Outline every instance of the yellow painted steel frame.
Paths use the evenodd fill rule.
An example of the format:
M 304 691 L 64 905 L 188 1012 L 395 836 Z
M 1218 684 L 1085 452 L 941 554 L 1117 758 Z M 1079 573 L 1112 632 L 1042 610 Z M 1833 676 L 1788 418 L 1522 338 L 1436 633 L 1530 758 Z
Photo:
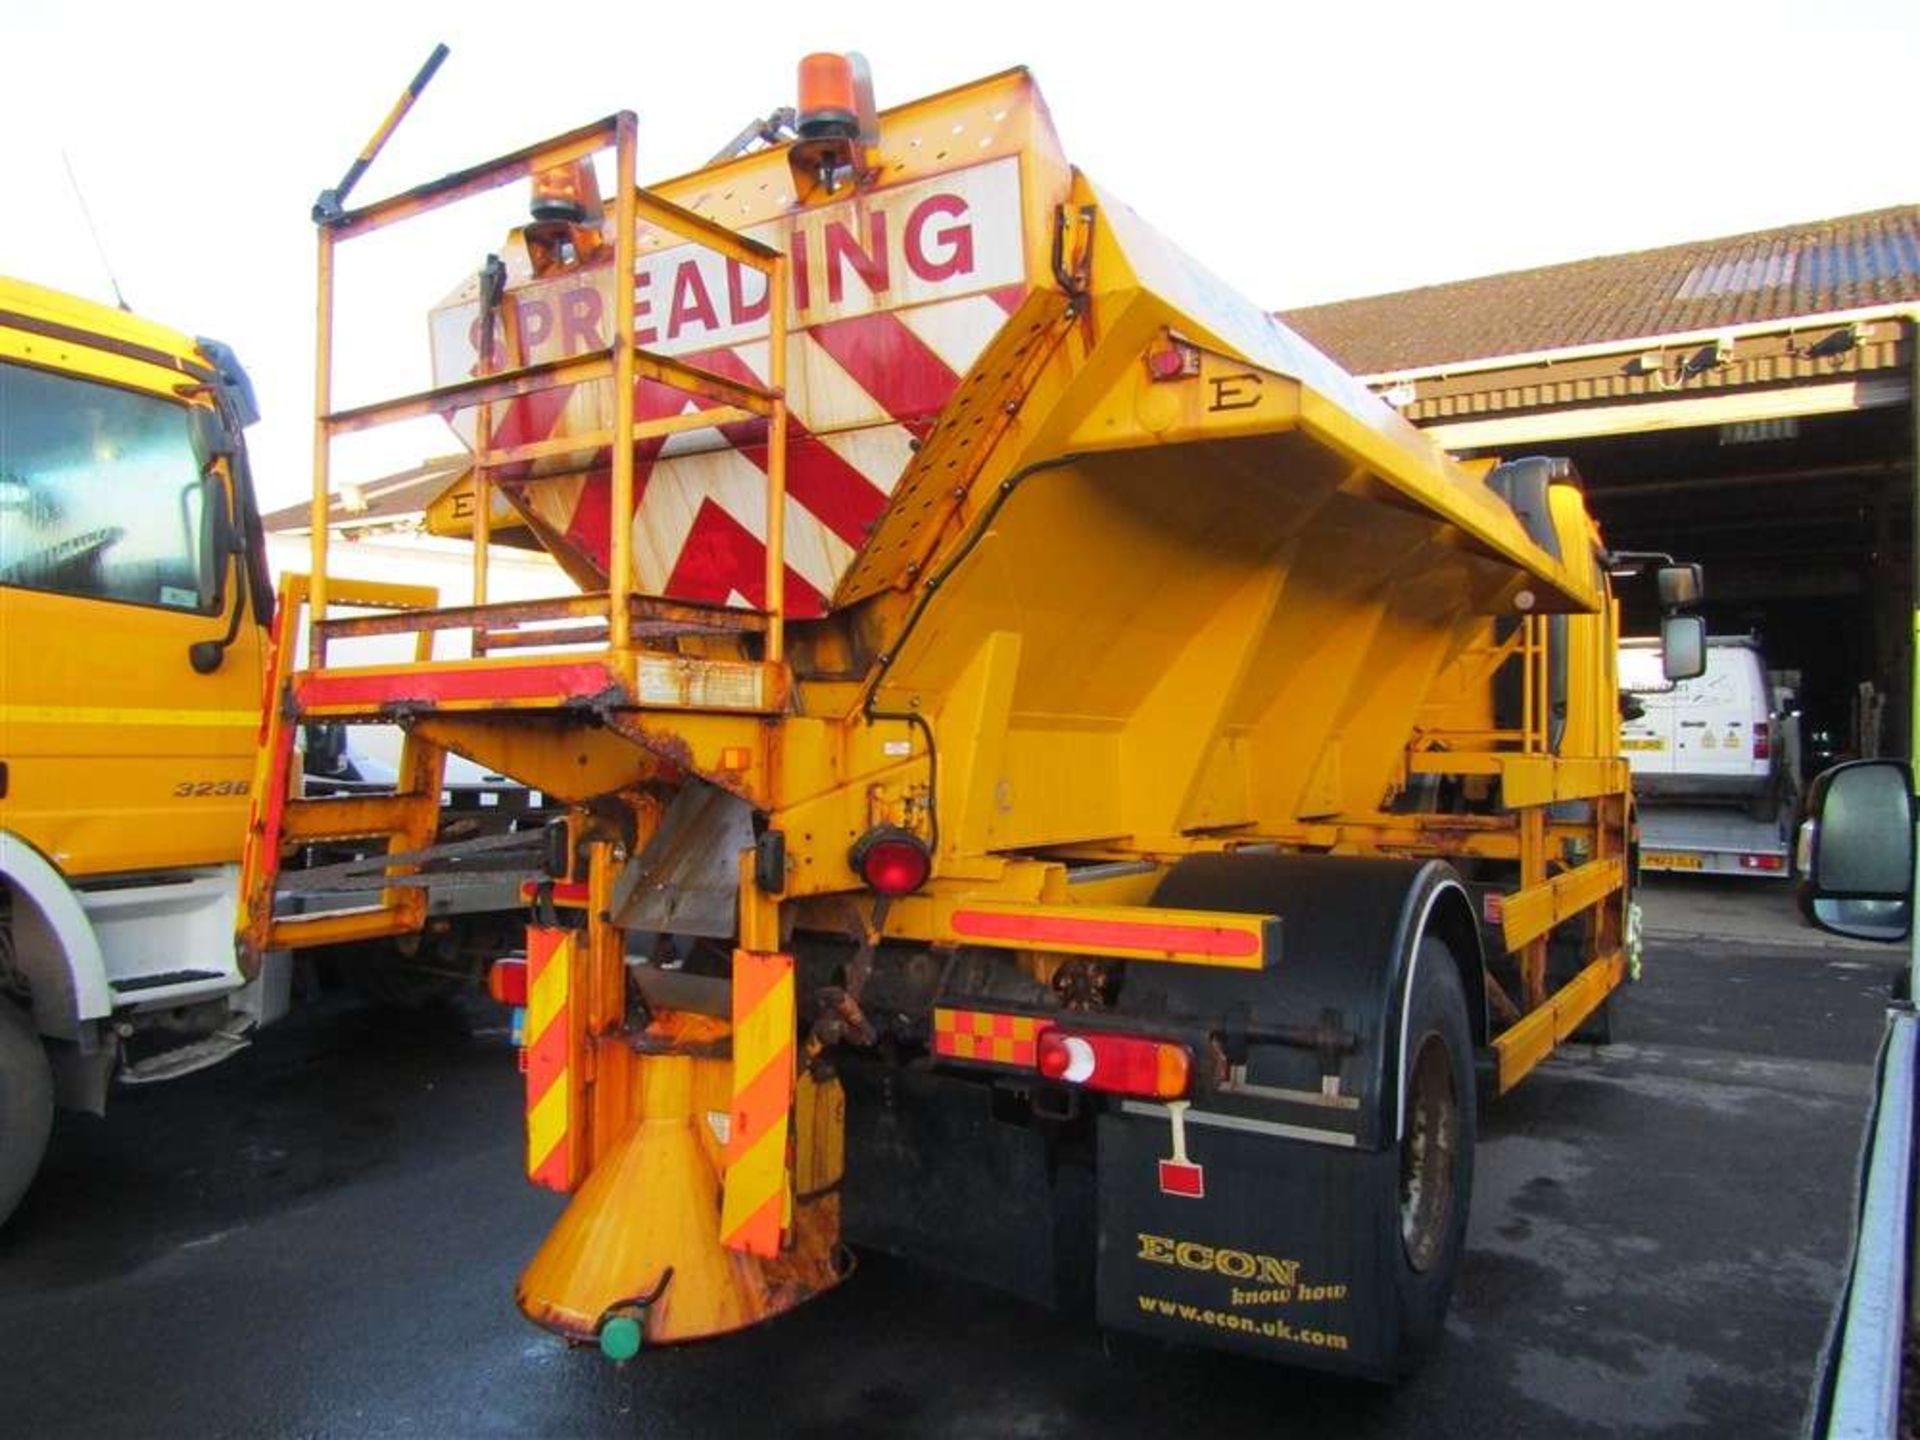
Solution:
M 329 592 L 326 571 L 332 441 L 340 435 L 474 405 L 485 419 L 495 402 L 557 387 L 612 380 L 614 393 L 613 436 L 636 437 L 634 386 L 641 377 L 684 389 L 705 405 L 672 420 L 673 430 L 723 423 L 744 410 L 770 419 L 765 494 L 766 547 L 764 661 L 776 668 L 784 656 L 786 423 L 786 258 L 782 253 L 639 188 L 636 179 L 636 118 L 628 111 L 599 123 L 512 153 L 377 203 L 319 221 L 318 236 L 311 618 L 314 665 L 324 667 Z M 633 273 L 638 220 L 761 272 L 768 279 L 770 341 L 769 386 L 758 390 L 638 346 L 632 305 L 615 306 L 613 346 L 592 354 L 494 372 L 484 357 L 475 379 L 342 411 L 332 409 L 334 249 L 339 244 L 489 190 L 584 159 L 609 147 L 615 152 L 614 274 Z M 631 525 L 635 475 L 632 443 L 612 444 L 606 642 L 624 664 L 633 644 L 632 617 L 625 600 L 634 591 Z M 476 521 L 475 600 L 484 606 L 491 508 L 489 473 L 510 455 L 492 450 L 491 432 L 477 431 L 472 485 L 485 514 Z

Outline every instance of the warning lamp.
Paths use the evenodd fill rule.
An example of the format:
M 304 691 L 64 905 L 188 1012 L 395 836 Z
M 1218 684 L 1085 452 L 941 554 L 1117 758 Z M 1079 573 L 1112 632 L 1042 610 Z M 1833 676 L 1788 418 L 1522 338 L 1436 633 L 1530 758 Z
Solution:
M 1043 1077 L 1095 1091 L 1172 1100 L 1188 1093 L 1192 1056 L 1184 1045 L 1146 1037 L 1095 1031 L 1076 1032 L 1053 1027 L 1042 1031 L 1037 1041 L 1036 1066 Z
M 796 129 L 803 138 L 812 139 L 832 137 L 851 139 L 859 135 L 859 113 L 853 56 L 818 51 L 803 57 L 799 65 L 799 103 L 797 108 Z
M 590 161 L 578 160 L 535 173 L 532 182 L 531 214 L 535 221 L 577 225 L 599 218 L 602 208 L 597 179 Z
M 500 1004 L 516 1007 L 526 1006 L 528 994 L 528 967 L 525 958 L 515 957 L 496 961 L 489 969 L 487 986 L 490 996 Z
M 854 844 L 849 857 L 850 866 L 874 892 L 888 898 L 903 896 L 919 889 L 930 877 L 933 857 L 926 843 L 914 833 L 895 826 L 880 826 L 869 831 Z
M 857 53 L 839 54 L 820 52 L 804 56 L 799 65 L 799 102 L 794 116 L 797 139 L 789 152 L 789 164 L 795 179 L 797 197 L 804 202 L 833 195 L 847 179 L 863 184 L 871 176 L 871 154 L 878 145 L 879 132 L 870 72 L 864 58 Z
M 578 160 L 536 172 L 532 179 L 531 220 L 524 232 L 533 273 L 542 277 L 557 269 L 571 268 L 591 260 L 605 243 L 599 225 L 605 213 L 597 178 L 590 160 Z

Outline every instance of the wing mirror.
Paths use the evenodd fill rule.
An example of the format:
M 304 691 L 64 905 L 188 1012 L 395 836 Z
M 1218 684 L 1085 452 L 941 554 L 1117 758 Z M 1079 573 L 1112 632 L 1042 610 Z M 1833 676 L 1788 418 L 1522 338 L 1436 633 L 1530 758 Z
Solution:
M 1658 598 L 1663 609 L 1680 609 L 1700 603 L 1704 593 L 1704 579 L 1702 567 L 1697 563 L 1668 563 L 1660 566 L 1656 573 Z
M 1707 657 L 1707 637 L 1704 619 L 1696 615 L 1676 614 L 1664 617 L 1661 623 L 1662 668 L 1665 679 L 1670 683 L 1696 678 L 1705 672 Z M 1695 570 L 1699 567 L 1674 567 Z
M 1906 939 L 1912 926 L 1915 833 L 1912 775 L 1906 763 L 1886 760 L 1849 761 L 1822 773 L 1811 787 L 1797 841 L 1796 868 L 1800 874 L 1796 895 L 1803 916 L 1820 929 L 1857 939 L 1896 941 Z

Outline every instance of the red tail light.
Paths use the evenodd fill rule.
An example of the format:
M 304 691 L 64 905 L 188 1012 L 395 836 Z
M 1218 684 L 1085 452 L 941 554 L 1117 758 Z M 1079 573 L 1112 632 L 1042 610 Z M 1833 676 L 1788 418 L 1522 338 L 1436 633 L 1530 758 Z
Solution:
M 1051 1027 L 1039 1035 L 1035 1064 L 1043 1077 L 1097 1091 L 1171 1100 L 1188 1093 L 1192 1057 L 1183 1045 L 1149 1038 L 1099 1032 L 1076 1032 Z
M 882 826 L 870 831 L 855 844 L 849 857 L 851 867 L 873 891 L 885 897 L 903 896 L 921 888 L 930 876 L 932 857 L 926 843 L 910 831 L 890 826 Z
M 487 984 L 488 992 L 495 1001 L 508 1006 L 526 1006 L 528 996 L 528 968 L 525 958 L 510 958 L 497 961 L 490 967 Z
M 1752 759 L 1757 760 L 1766 760 L 1770 758 L 1771 745 L 1769 723 L 1759 722 L 1753 726 L 1752 741 Z
M 1786 868 L 1786 856 L 1773 854 L 1743 854 L 1740 858 L 1741 868 L 1766 872 L 1783 872 Z

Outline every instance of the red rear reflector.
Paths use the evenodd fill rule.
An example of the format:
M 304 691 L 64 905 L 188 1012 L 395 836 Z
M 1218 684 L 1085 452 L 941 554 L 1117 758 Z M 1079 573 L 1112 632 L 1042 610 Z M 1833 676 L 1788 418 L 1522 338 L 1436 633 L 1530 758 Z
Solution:
M 510 958 L 497 961 L 489 969 L 487 986 L 490 996 L 499 1003 L 511 1006 L 526 1006 L 528 993 L 528 966 L 524 958 Z
M 1043 1077 L 1096 1091 L 1163 1099 L 1175 1099 L 1188 1093 L 1191 1061 L 1188 1050 L 1182 1045 L 1142 1037 L 1096 1032 L 1069 1033 L 1054 1027 L 1040 1033 L 1035 1065 Z
M 894 897 L 908 894 L 921 888 L 930 876 L 932 860 L 926 843 L 913 833 L 896 827 L 882 826 L 868 832 L 854 846 L 849 857 L 851 866 L 872 890 L 883 896 Z
M 1751 758 L 1758 760 L 1770 759 L 1770 734 L 1768 722 L 1758 722 L 1753 727 Z
M 1163 1194 L 1188 1198 L 1204 1198 L 1204 1174 L 1201 1166 L 1193 1163 L 1162 1158 L 1158 1163 L 1159 1188 Z

